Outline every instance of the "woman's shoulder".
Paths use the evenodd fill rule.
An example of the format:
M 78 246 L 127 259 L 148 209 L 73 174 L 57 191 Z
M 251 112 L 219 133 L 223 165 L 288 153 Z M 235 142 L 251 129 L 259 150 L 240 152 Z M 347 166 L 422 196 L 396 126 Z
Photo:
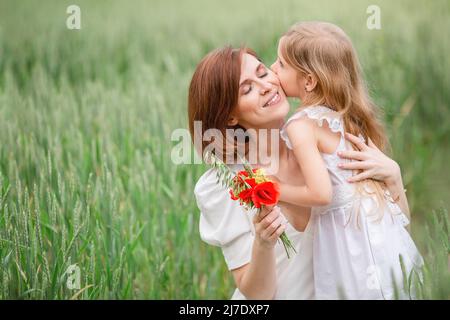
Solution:
M 194 193 L 198 208 L 199 208 L 202 214 L 202 217 L 223 220 L 227 216 L 242 215 L 242 208 L 237 201 L 232 201 L 228 188 L 218 181 L 216 169 L 211 168 L 206 171 L 198 180 L 194 188 Z M 230 169 L 236 171 L 240 170 L 238 165 L 232 165 Z
M 209 206 L 213 206 L 212 202 L 216 201 L 217 202 L 221 201 L 222 195 L 224 190 L 222 190 L 221 185 L 218 183 L 215 170 L 211 168 L 206 171 L 198 180 L 194 188 L 194 194 L 196 198 L 199 209 L 201 210 Z
M 207 192 L 211 187 L 215 187 L 217 184 L 215 179 L 216 177 L 214 170 L 213 168 L 209 169 L 201 175 L 194 187 L 194 191 L 195 195 Z
M 249 262 L 251 257 L 251 251 L 253 239 L 251 219 L 238 202 L 232 200 L 226 187 L 222 186 L 217 180 L 215 169 L 209 169 L 200 177 L 194 189 L 197 205 L 200 210 L 199 230 L 201 239 L 209 244 L 221 247 L 229 269 L 231 270 L 239 267 Z
M 229 196 L 228 190 L 218 181 L 216 169 L 210 168 L 199 178 L 194 188 L 194 193 L 198 201 L 202 202 L 204 204 L 211 204 L 213 205 L 219 203 Z M 230 168 L 234 171 L 234 165 Z

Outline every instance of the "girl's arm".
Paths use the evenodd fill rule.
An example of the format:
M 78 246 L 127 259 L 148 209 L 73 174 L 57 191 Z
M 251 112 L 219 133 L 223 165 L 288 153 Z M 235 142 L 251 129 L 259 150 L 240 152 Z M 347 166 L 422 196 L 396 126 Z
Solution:
M 274 247 L 279 237 L 285 229 L 281 215 L 278 207 L 273 208 L 263 207 L 260 213 L 256 215 L 253 221 L 255 226 L 255 239 L 253 245 L 251 262 L 239 268 L 232 270 L 233 275 L 237 286 L 243 295 L 248 299 L 273 299 L 276 291 L 276 260 L 274 251 Z
M 301 206 L 321 206 L 330 204 L 332 195 L 332 187 L 330 178 L 318 147 L 318 140 L 316 132 L 317 127 L 315 123 L 308 119 L 298 119 L 289 124 L 286 129 L 287 134 L 292 145 L 293 152 L 296 158 L 305 179 L 305 185 L 301 186 L 280 184 L 280 200 L 282 201 Z

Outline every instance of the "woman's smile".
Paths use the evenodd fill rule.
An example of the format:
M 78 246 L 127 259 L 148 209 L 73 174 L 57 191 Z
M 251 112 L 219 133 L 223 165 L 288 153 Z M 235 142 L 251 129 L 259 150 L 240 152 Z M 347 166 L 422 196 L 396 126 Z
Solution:
M 278 91 L 278 89 L 276 92 L 271 95 L 269 99 L 263 106 L 263 108 L 265 108 L 276 105 L 282 100 L 282 98 Z

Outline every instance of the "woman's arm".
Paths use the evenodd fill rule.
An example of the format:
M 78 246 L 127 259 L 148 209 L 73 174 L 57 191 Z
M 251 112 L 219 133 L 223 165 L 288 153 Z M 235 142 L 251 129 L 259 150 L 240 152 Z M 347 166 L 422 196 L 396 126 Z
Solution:
M 373 179 L 384 182 L 392 197 L 399 206 L 402 211 L 410 218 L 410 213 L 407 199 L 402 179 L 400 167 L 395 161 L 388 157 L 374 145 L 372 141 L 369 138 L 369 145 L 367 145 L 357 137 L 346 132 L 346 139 L 354 144 L 358 150 L 352 151 L 342 151 L 337 154 L 342 158 L 349 159 L 358 161 L 338 164 L 341 169 L 356 170 L 362 170 L 364 171 L 350 178 L 348 182 L 357 182 L 366 179 Z
M 282 218 L 278 207 L 263 207 L 260 213 L 256 215 L 253 221 L 255 226 L 255 231 L 256 235 L 253 245 L 251 262 L 239 268 L 232 270 L 233 275 L 237 286 L 243 295 L 248 299 L 273 299 L 276 291 L 276 263 L 274 247 L 279 237 L 285 229 L 285 225 Z
M 281 201 L 301 206 L 320 206 L 329 204 L 332 196 L 332 187 L 329 175 L 318 148 L 318 139 L 316 133 L 316 124 L 308 119 L 301 119 L 290 123 L 286 130 L 287 134 L 292 145 L 293 152 L 296 158 L 305 179 L 305 185 L 301 186 L 280 184 L 280 199 Z
M 249 299 L 272 299 L 276 291 L 277 284 L 276 277 L 276 262 L 274 248 L 279 237 L 285 229 L 284 218 L 281 214 L 279 208 L 267 207 L 263 206 L 260 213 L 255 215 L 253 222 L 254 228 L 252 228 L 252 222 L 248 221 L 247 212 L 237 203 L 230 199 L 229 191 L 217 182 L 217 172 L 211 169 L 201 176 L 194 189 L 194 193 L 200 212 L 199 228 L 201 239 L 207 243 L 221 248 L 228 268 L 233 273 L 238 289 Z

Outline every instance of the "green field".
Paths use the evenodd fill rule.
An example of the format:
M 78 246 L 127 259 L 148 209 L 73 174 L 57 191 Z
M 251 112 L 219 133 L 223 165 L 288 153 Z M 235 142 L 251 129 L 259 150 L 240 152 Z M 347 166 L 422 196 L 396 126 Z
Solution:
M 81 8 L 81 30 L 67 30 L 66 9 L 73 1 L 0 1 L 0 299 L 202 299 L 229 298 L 234 288 L 233 280 L 225 265 L 221 250 L 201 242 L 198 230 L 199 213 L 193 195 L 193 186 L 206 167 L 199 165 L 174 165 L 171 161 L 171 132 L 177 128 L 187 128 L 187 89 L 195 66 L 209 50 L 228 44 L 251 46 L 269 66 L 275 60 L 278 37 L 293 23 L 302 20 L 326 20 L 340 25 L 352 38 L 360 56 L 366 78 L 375 101 L 383 107 L 393 150 L 392 155 L 401 165 L 412 214 L 412 233 L 427 263 L 424 286 L 419 297 L 427 299 L 450 299 L 449 240 L 450 179 L 448 173 L 450 146 L 450 5 L 448 0 L 418 1 L 244 1 L 75 1 Z M 381 7 L 382 30 L 368 30 L 366 9 L 372 3 Z M 80 289 L 69 289 L 67 268 L 75 263 L 80 269 Z

